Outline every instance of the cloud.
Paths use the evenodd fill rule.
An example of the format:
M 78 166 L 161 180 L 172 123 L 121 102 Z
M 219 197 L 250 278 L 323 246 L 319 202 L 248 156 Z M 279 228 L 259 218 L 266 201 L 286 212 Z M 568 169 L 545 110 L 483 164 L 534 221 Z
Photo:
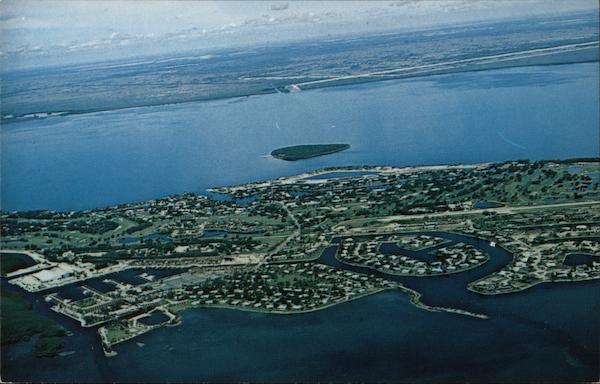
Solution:
M 100 57 L 105 50 L 105 56 L 123 53 L 141 55 L 150 52 L 199 49 L 279 41 L 349 33 L 360 33 L 435 25 L 437 23 L 463 22 L 549 12 L 565 12 L 581 9 L 598 9 L 596 0 L 551 1 L 547 0 L 512 1 L 498 0 L 394 0 L 355 2 L 327 1 L 317 2 L 307 1 L 270 3 L 267 10 L 264 2 L 242 1 L 211 2 L 133 1 L 53 1 L 50 7 L 36 0 L 0 1 L 0 48 L 4 57 L 31 56 L 33 64 L 40 65 L 45 62 L 35 57 L 53 55 L 65 60 L 76 61 L 79 54 L 85 55 L 94 51 Z M 127 47 L 119 52 L 113 51 L 121 47 Z

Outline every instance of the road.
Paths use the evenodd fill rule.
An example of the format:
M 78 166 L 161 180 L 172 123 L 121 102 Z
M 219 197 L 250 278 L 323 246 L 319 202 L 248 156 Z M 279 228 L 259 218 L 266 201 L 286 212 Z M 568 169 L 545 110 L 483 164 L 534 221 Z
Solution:
M 259 266 L 267 262 L 268 257 L 276 254 L 282 249 L 295 237 L 300 235 L 301 228 L 299 223 L 288 208 L 284 203 L 278 202 L 283 208 L 287 213 L 292 220 L 296 229 L 296 230 L 291 234 L 271 252 L 270 252 L 268 256 L 261 261 L 258 266 Z
M 415 66 L 361 74 L 336 77 L 293 84 L 287 87 L 292 90 L 300 90 L 305 86 L 322 84 L 332 82 L 364 78 L 370 78 L 390 76 L 396 76 L 404 74 L 416 74 L 425 75 L 430 71 L 447 69 L 451 69 L 457 66 L 468 64 L 486 64 L 492 62 L 499 62 L 517 59 L 528 58 L 556 53 L 558 52 L 581 49 L 594 48 L 598 45 L 598 41 L 575 44 L 570 44 L 552 47 L 534 49 L 494 55 L 444 62 L 432 64 L 427 64 Z

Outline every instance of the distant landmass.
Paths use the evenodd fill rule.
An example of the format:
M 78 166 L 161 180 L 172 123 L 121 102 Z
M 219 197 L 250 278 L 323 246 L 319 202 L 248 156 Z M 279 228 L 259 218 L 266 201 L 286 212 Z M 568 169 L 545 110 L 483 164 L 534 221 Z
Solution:
M 316 44 L 311 40 L 243 49 L 233 47 L 214 50 L 211 55 L 188 52 L 163 54 L 142 59 L 121 59 L 92 64 L 62 65 L 50 68 L 36 67 L 30 69 L 10 70 L 23 64 L 4 56 L 8 70 L 3 73 L 1 94 L 2 104 L 1 123 L 129 108 L 289 92 L 376 81 L 497 68 L 598 61 L 598 17 L 596 11 L 578 13 L 569 18 L 553 15 L 522 18 L 466 25 L 440 26 L 434 30 L 428 29 L 379 34 L 355 34 L 352 39 L 333 39 Z M 473 37 L 478 38 L 477 50 L 472 47 Z M 277 76 L 273 75 L 272 68 L 277 68 Z M 156 84 L 160 84 L 160 92 L 156 92 Z M 128 90 L 114 93 L 114 89 Z M 299 59 L 290 60 L 290 55 Z
M 276 158 L 288 161 L 295 161 L 339 152 L 350 148 L 350 144 L 315 144 L 313 145 L 298 145 L 279 148 L 272 151 L 271 155 Z

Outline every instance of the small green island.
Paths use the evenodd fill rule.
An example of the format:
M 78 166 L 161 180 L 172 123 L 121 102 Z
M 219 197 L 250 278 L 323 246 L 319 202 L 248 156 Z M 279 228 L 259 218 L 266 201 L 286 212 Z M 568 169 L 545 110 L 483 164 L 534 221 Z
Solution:
M 350 144 L 311 144 L 309 145 L 298 145 L 279 148 L 272 151 L 271 154 L 275 158 L 288 161 L 294 161 L 306 159 L 314 157 L 336 153 L 350 148 Z

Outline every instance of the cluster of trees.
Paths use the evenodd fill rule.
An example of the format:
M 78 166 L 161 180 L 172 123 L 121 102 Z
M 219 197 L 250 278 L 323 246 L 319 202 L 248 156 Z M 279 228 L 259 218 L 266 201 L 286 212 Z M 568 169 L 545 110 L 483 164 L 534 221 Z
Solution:
M 65 226 L 66 230 L 71 231 L 77 231 L 82 233 L 91 234 L 101 234 L 115 229 L 120 225 L 113 221 L 105 219 L 95 219 L 97 220 L 90 221 L 86 220 L 68 221 Z
M 35 347 L 37 356 L 54 356 L 64 345 L 63 337 L 67 332 L 58 324 L 48 318 L 42 316 L 33 311 L 31 303 L 18 294 L 4 289 L 1 292 L 1 298 L 0 302 L 2 318 L 2 323 L 0 339 L 2 345 L 13 344 L 20 341 L 28 340 L 35 335 L 39 335 Z
M 38 232 L 43 230 L 56 232 L 69 231 L 75 231 L 87 234 L 101 234 L 116 229 L 119 223 L 106 219 L 80 220 L 58 220 L 54 219 L 41 221 L 17 219 L 6 219 L 2 221 L 0 228 L 2 236 L 17 236 L 22 234 Z

